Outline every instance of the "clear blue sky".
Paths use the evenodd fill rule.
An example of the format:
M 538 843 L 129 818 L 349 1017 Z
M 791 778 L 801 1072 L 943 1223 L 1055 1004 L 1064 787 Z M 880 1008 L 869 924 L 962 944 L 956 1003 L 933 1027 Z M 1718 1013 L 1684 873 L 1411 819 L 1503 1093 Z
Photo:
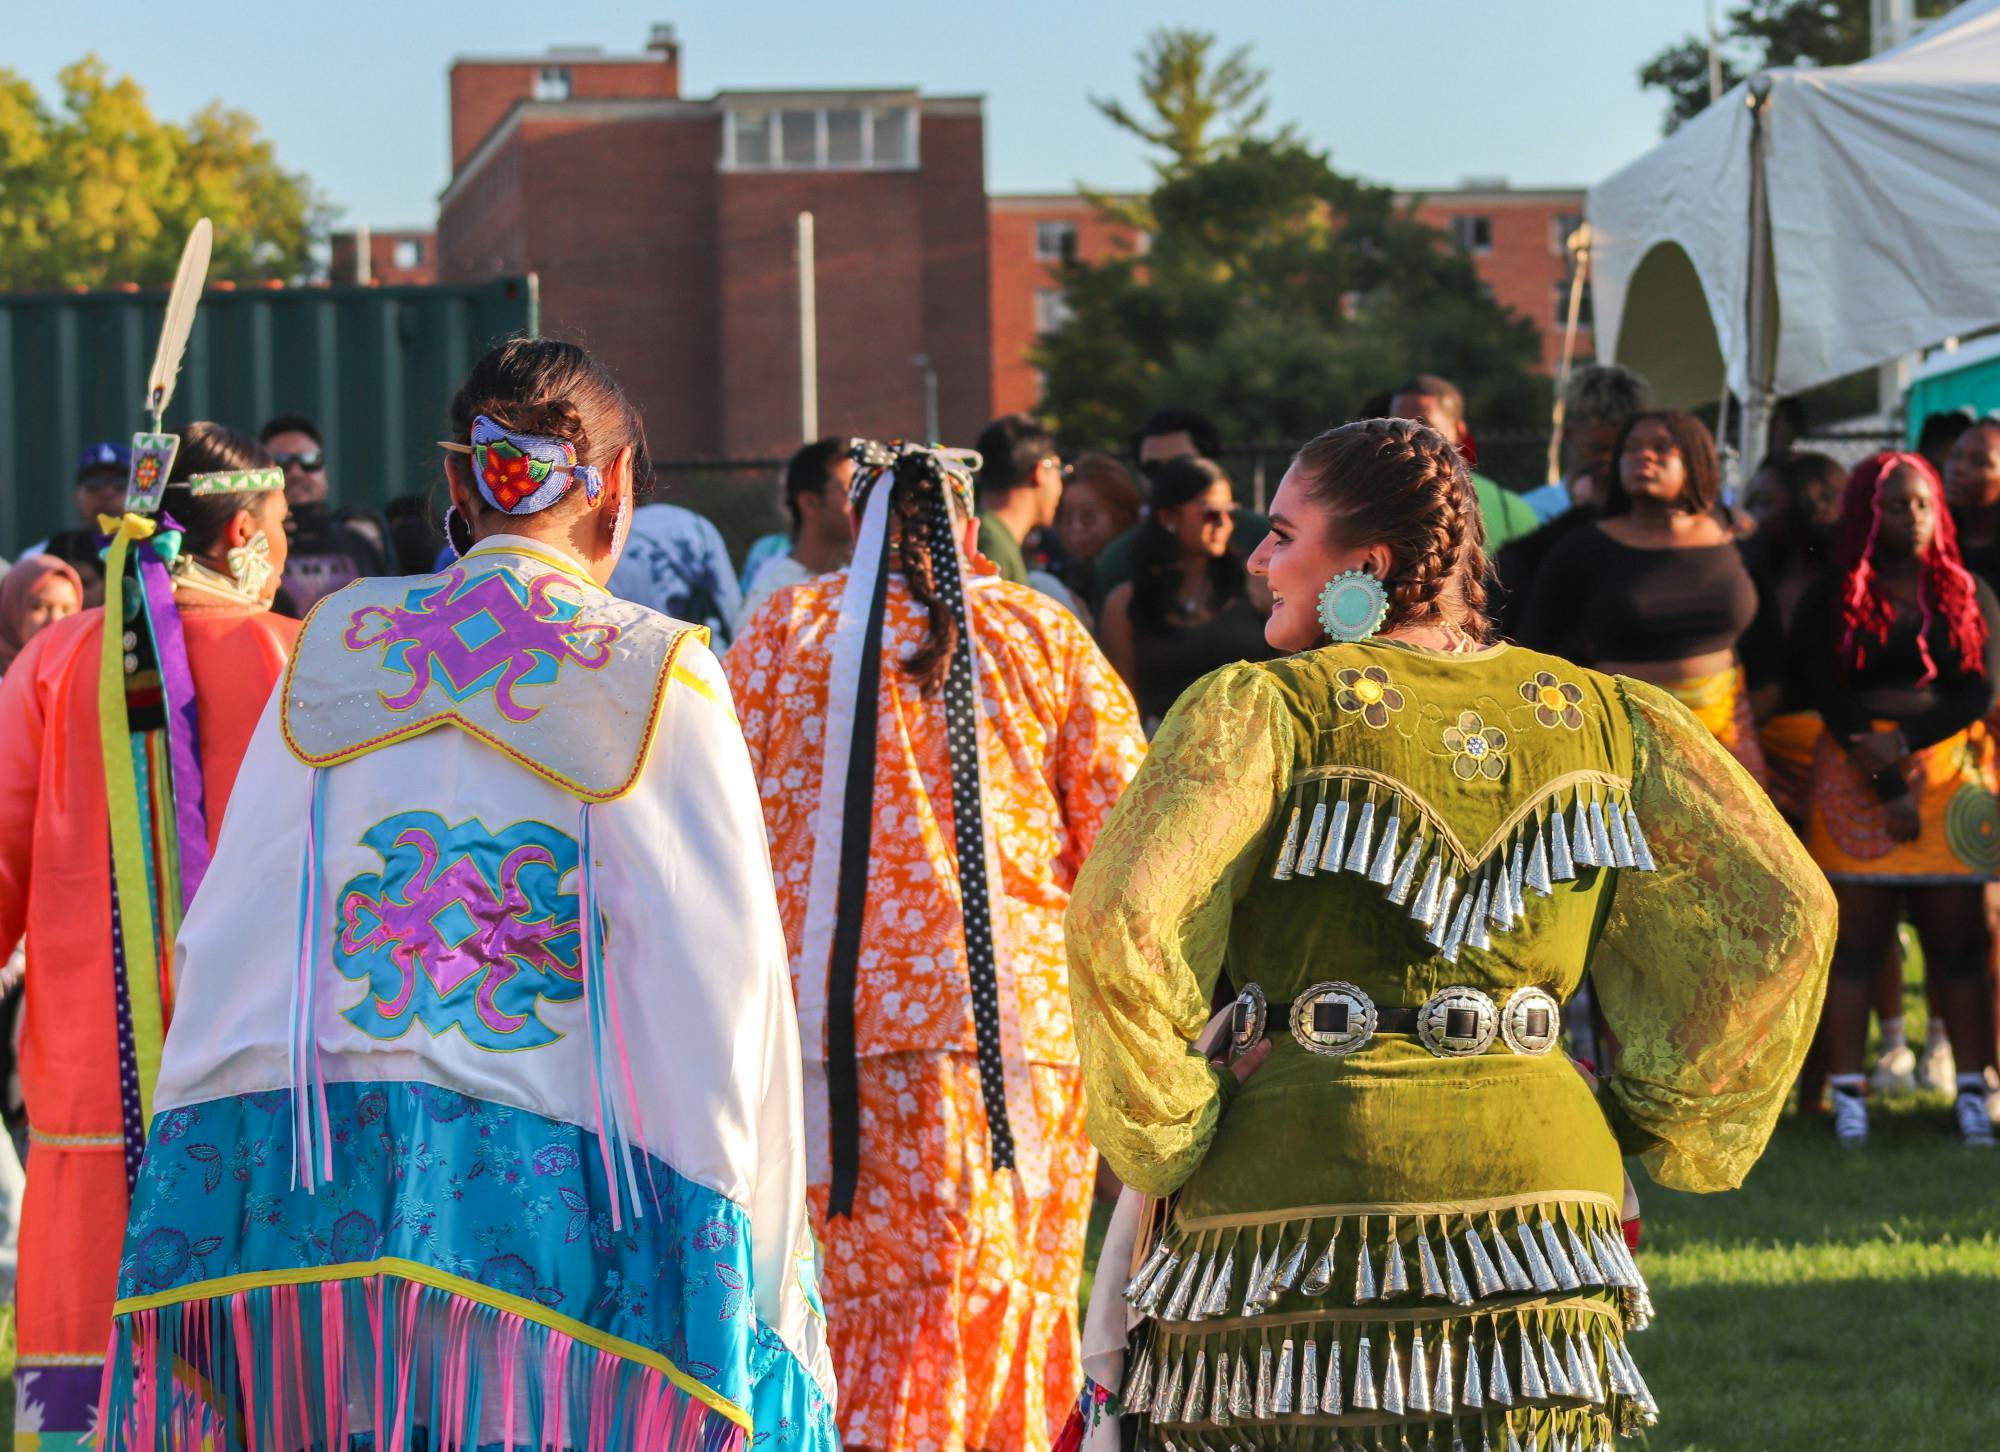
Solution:
M 551 45 L 596 44 L 618 53 L 641 50 L 652 21 L 673 21 L 682 36 L 684 95 L 755 86 L 915 84 L 928 91 L 985 94 L 989 185 L 995 192 L 1140 185 L 1147 175 L 1141 147 L 1091 110 L 1088 94 L 1135 95 L 1133 55 L 1152 26 L 1172 23 L 1216 30 L 1228 44 L 1247 43 L 1270 76 L 1273 120 L 1291 121 L 1343 169 L 1402 188 L 1447 187 L 1470 175 L 1506 175 L 1516 186 L 1590 184 L 1657 140 L 1662 98 L 1639 90 L 1634 72 L 1653 51 L 1704 24 L 1703 0 L 1432 0 L 1413 6 L 1370 0 L 1258 0 L 1232 7 L 1173 0 L 1010 0 L 978 6 L 929 0 L 876 0 L 852 6 L 817 0 L 703 0 L 696 5 L 490 0 L 476 6 L 421 0 L 285 6 L 229 0 L 168 7 L 153 0 L 90 0 L 89 4 L 35 5 L 32 24 L 11 26 L 0 60 L 52 97 L 59 68 L 89 51 L 141 81 L 157 114 L 181 119 L 216 97 L 257 116 L 287 166 L 308 173 L 350 224 L 429 224 L 448 174 L 446 71 L 455 54 L 537 53 Z

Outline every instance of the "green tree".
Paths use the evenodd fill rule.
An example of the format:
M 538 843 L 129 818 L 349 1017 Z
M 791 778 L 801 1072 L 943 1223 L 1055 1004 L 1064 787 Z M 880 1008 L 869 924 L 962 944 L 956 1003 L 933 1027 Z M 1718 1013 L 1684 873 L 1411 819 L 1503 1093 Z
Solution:
M 1173 125 L 1180 112 L 1154 104 L 1157 121 L 1140 134 L 1175 136 L 1183 150 L 1162 139 L 1157 185 L 1135 206 L 1150 222 L 1146 250 L 1064 268 L 1069 323 L 1041 339 L 1036 358 L 1047 380 L 1043 408 L 1071 445 L 1112 445 L 1155 405 L 1175 403 L 1208 411 L 1233 441 L 1298 441 L 1355 414 L 1362 400 L 1422 370 L 1443 373 L 1462 386 L 1475 419 L 1489 428 L 1531 424 L 1545 414 L 1546 383 L 1529 372 L 1540 352 L 1536 329 L 1486 298 L 1470 259 L 1437 230 L 1422 223 L 1387 190 L 1336 172 L 1326 155 L 1287 135 L 1218 134 Z M 1262 98 L 1254 88 L 1238 96 L 1236 115 L 1262 115 Z M 1203 73 L 1179 81 L 1183 94 L 1208 94 L 1212 84 Z M 1248 68 L 1239 51 L 1230 57 L 1240 74 Z
M 139 86 L 129 76 L 113 80 L 100 60 L 89 55 L 60 73 L 60 106 L 50 107 L 18 73 L 0 68 L 0 290 L 99 288 L 130 282 L 153 288 L 170 283 L 185 236 L 197 218 L 208 215 L 216 227 L 210 278 L 243 282 L 296 279 L 310 272 L 314 246 L 324 238 L 332 213 L 304 176 L 282 169 L 271 143 L 247 114 L 211 103 L 184 125 L 155 119 Z
M 1724 91 L 1758 69 L 1783 66 L 1828 66 L 1855 63 L 1871 54 L 1869 0 L 1751 0 L 1727 13 L 1726 26 L 1716 40 Z M 1641 86 L 1663 90 L 1670 99 L 1662 130 L 1670 133 L 1710 104 L 1706 41 L 1692 35 L 1652 57 L 1639 70 Z

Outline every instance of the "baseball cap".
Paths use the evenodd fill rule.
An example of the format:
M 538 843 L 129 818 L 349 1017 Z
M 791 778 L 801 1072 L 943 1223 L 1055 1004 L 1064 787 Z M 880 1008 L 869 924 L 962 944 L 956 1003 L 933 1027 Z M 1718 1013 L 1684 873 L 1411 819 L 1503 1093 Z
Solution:
M 122 443 L 107 441 L 92 444 L 83 450 L 78 459 L 75 474 L 79 480 L 86 474 L 103 471 L 127 472 L 130 466 L 130 452 L 128 446 Z

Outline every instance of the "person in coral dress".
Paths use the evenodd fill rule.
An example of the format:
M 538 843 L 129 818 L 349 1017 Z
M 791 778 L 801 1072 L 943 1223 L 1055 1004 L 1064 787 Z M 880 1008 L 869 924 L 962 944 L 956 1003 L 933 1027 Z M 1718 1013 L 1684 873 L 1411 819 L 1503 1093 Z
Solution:
M 1134 701 L 1071 614 L 1031 589 L 1006 583 L 974 552 L 969 476 L 947 453 L 861 444 L 854 492 L 861 523 L 854 567 L 778 591 L 750 620 L 725 662 L 761 788 L 806 1053 L 810 1201 L 827 1256 L 827 1310 L 848 1446 L 1046 1450 L 1079 1378 L 1076 1298 L 1096 1159 L 1085 1134 L 1061 923 L 1076 871 L 1143 753 Z
M 33 1147 L 21 1229 L 17 1308 L 16 1433 L 45 1452 L 82 1447 L 93 1427 L 122 1239 L 141 1156 L 164 1030 L 174 1011 L 173 928 L 202 878 L 253 729 L 280 674 L 297 624 L 269 612 L 285 556 L 283 477 L 255 442 L 211 423 L 183 429 L 159 521 L 135 512 L 115 521 L 107 605 L 66 617 L 30 638 L 0 683 L 0 957 L 26 938 L 26 990 L 21 1073 Z M 115 607 L 126 628 L 105 647 L 105 616 Z

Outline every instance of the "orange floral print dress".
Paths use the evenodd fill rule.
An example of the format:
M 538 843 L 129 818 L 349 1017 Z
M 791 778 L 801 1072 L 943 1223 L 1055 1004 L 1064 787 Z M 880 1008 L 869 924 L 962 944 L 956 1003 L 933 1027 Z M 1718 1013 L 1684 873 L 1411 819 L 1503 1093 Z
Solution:
M 1027 1194 L 1013 1171 L 992 1169 L 976 1058 L 958 886 L 944 705 L 898 668 L 922 640 L 926 617 L 896 576 L 889 583 L 884 627 L 871 860 L 854 994 L 861 1160 L 852 1216 L 827 1219 L 826 1144 L 808 1145 L 814 1225 L 826 1249 L 825 1292 L 845 1441 L 873 1449 L 1047 1449 L 1080 1384 L 1077 1295 L 1096 1157 L 1085 1133 L 1062 925 L 1072 882 L 1105 817 L 1140 763 L 1144 747 L 1134 700 L 1080 625 L 1053 600 L 995 578 L 989 565 L 968 583 L 987 729 L 982 734 L 987 815 L 993 820 L 1001 865 L 992 907 L 1006 921 L 1020 993 L 1022 1042 L 1052 1186 L 1047 1197 Z M 759 782 L 796 986 L 811 869 L 832 641 L 846 575 L 837 572 L 776 593 L 755 615 L 724 661 Z

